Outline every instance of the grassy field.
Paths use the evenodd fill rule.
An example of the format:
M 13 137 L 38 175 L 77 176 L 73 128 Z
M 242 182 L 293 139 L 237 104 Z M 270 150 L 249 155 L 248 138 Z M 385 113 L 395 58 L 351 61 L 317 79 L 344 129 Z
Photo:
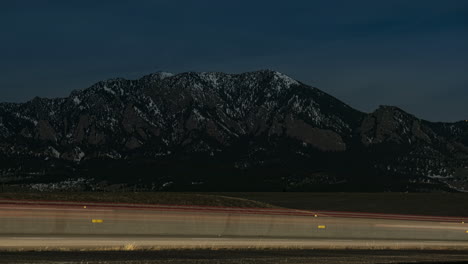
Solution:
M 217 206 L 255 208 L 272 208 L 273 206 L 266 203 L 254 201 L 238 197 L 228 197 L 213 194 L 164 192 L 144 192 L 140 193 L 130 192 L 19 192 L 15 193 L 0 193 L 0 199 L 35 200 L 64 201 L 76 201 L 101 202 L 147 204 L 183 205 Z
M 374 251 L 352 250 L 344 250 L 340 251 L 334 250 L 213 250 L 164 250 L 162 251 L 127 251 L 103 252 L 1 252 L 0 263 L 97 263 L 103 264 L 112 263 L 144 263 L 199 264 L 203 263 L 212 264 L 245 264 L 249 263 L 256 264 L 284 263 L 293 264 L 307 264 L 311 263 L 322 264 L 332 264 L 345 263 L 349 264 L 406 263 L 430 263 L 434 264 L 441 263 L 464 263 L 468 257 L 468 252 L 434 251 L 396 251 L 378 250 Z
M 468 193 L 324 193 L 288 192 L 276 193 L 261 192 L 257 193 L 216 193 L 220 195 L 248 199 L 270 204 L 281 207 L 298 209 L 313 210 L 344 211 L 381 213 L 410 214 L 425 215 L 448 216 L 468 216 Z

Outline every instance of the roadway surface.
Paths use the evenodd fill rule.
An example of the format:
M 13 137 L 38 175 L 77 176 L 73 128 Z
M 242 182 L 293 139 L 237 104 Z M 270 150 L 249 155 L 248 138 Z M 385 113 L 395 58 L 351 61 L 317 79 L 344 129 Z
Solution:
M 254 209 L 210 207 L 145 205 L 96 203 L 23 201 L 0 200 L 0 250 L 60 249 L 112 249 L 133 250 L 137 248 L 167 249 L 180 248 L 254 248 L 258 249 L 271 248 L 295 249 L 299 248 L 330 249 L 426 249 L 468 250 L 468 226 L 463 218 L 352 213 L 346 212 L 304 211 L 284 209 Z

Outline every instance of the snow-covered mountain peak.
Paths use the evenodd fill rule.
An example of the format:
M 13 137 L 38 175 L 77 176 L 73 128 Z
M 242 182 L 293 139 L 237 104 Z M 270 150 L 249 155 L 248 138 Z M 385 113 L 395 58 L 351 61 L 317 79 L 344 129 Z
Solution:
M 274 72 L 274 78 L 277 80 L 281 81 L 287 85 L 289 88 L 292 85 L 299 85 L 299 82 L 288 76 L 282 73 L 278 72 Z
M 172 77 L 176 74 L 173 73 L 161 71 L 157 72 L 156 72 L 143 77 L 149 79 L 153 81 L 156 80 L 163 80 L 170 77 Z

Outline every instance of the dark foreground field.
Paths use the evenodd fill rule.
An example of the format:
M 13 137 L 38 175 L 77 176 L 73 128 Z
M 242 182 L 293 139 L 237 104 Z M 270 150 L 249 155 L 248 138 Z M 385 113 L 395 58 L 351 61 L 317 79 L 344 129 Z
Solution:
M 25 200 L 65 201 L 76 202 L 92 202 L 115 203 L 148 204 L 181 205 L 215 206 L 232 207 L 257 208 L 270 208 L 275 206 L 264 203 L 250 200 L 238 197 L 229 197 L 207 193 L 190 193 L 168 192 L 0 192 L 0 199 Z
M 343 211 L 400 214 L 434 215 L 435 216 L 468 216 L 468 193 L 318 193 L 296 192 L 278 192 L 274 193 L 270 192 L 233 192 L 231 193 L 217 193 L 220 195 L 253 200 L 281 207 L 308 210 Z
M 398 214 L 409 214 L 443 216 L 468 216 L 468 193 L 327 193 L 291 192 L 238 192 L 216 193 L 192 193 L 170 192 L 41 192 L 0 192 L 0 199 L 72 201 L 129 203 L 140 204 L 192 205 L 233 207 L 266 208 L 277 207 L 308 210 L 343 211 Z
M 264 208 L 281 207 L 286 208 L 308 210 L 341 211 L 398 214 L 409 214 L 443 216 L 468 216 L 468 193 L 325 193 L 291 192 L 239 192 L 217 193 L 190 193 L 168 192 L 49 192 L 0 192 L 0 199 L 31 200 L 75 201 L 98 202 L 107 202 L 145 204 L 193 205 L 210 206 Z
M 468 263 L 468 252 L 460 251 L 370 251 L 352 250 L 344 251 L 322 250 L 217 250 L 169 250 L 167 251 L 115 251 L 93 252 L 0 252 L 0 263 L 87 263 L 91 264 L 98 263 L 125 263 L 129 264 L 144 263 L 198 264 L 202 263 L 213 264 L 245 264 L 249 263 L 262 264 L 284 263 L 293 264 L 336 264 L 341 263 L 355 264 L 360 263 L 364 264 L 391 263 Z

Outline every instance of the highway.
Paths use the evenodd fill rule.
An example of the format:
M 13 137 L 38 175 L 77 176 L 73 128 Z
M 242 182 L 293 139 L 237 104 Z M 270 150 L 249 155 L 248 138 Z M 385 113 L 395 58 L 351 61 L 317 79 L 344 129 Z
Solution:
M 468 226 L 463 218 L 355 213 L 346 212 L 306 211 L 283 209 L 269 209 L 179 206 L 68 202 L 23 201 L 0 200 L 0 250 L 31 249 L 121 249 L 148 248 L 160 249 L 165 248 L 302 248 L 335 249 L 353 248 L 362 249 L 468 249 Z

